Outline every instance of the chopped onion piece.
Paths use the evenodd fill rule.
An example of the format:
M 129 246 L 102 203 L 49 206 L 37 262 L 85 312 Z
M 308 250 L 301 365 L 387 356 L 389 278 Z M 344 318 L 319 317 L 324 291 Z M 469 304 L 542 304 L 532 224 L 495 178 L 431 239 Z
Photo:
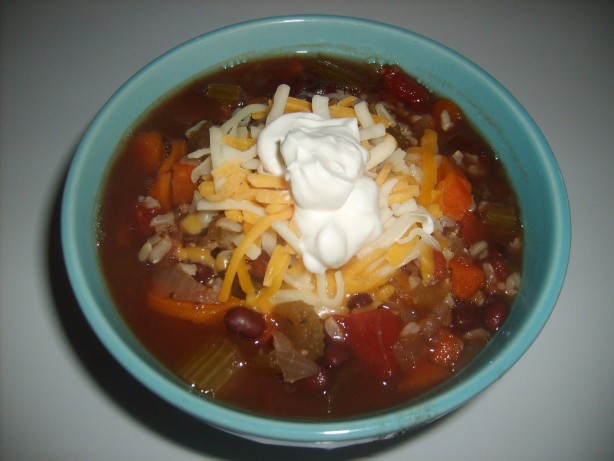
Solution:
M 284 381 L 291 383 L 301 379 L 316 375 L 320 372 L 320 368 L 314 361 L 303 355 L 293 347 L 292 343 L 286 335 L 278 331 L 272 332 L 275 351 L 274 352 L 277 363 L 283 373 Z
M 190 275 L 183 270 L 181 266 L 177 264 L 168 268 L 163 268 L 154 273 L 152 277 L 152 289 L 161 296 L 175 299 L 183 301 L 190 301 L 200 303 L 211 303 L 216 302 L 217 295 L 210 287 L 200 283 Z

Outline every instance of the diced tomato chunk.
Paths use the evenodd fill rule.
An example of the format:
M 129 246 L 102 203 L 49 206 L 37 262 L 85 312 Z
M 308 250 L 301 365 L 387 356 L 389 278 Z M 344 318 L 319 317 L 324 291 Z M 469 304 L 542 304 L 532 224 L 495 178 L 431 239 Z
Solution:
M 436 333 L 433 339 L 433 343 L 430 349 L 430 361 L 442 367 L 452 367 L 457 361 L 464 348 L 464 343 L 462 339 L 447 328 L 441 328 Z
M 407 74 L 399 67 L 395 65 L 384 65 L 381 71 L 381 77 L 383 85 L 387 93 L 393 97 L 399 100 L 411 109 L 421 112 L 427 112 L 431 96 L 429 90 L 413 78 Z
M 436 281 L 441 281 L 449 276 L 449 272 L 446 259 L 441 251 L 435 250 L 433 252 L 434 267 L 433 276 Z
M 354 312 L 347 317 L 348 337 L 351 350 L 378 379 L 385 380 L 393 378 L 400 370 L 400 366 L 393 354 L 393 346 L 397 339 L 402 328 L 402 321 L 396 314 L 389 310 L 383 309 L 377 309 L 368 311 Z
M 484 231 L 484 225 L 476 215 L 472 212 L 468 211 L 463 216 L 459 223 L 460 227 L 459 231 L 459 235 L 467 247 L 469 247 L 478 241 L 483 240 L 485 236 Z

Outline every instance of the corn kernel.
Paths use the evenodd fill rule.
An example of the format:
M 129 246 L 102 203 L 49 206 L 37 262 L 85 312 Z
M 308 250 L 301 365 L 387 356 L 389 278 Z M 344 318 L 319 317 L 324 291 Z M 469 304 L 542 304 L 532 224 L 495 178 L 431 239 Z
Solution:
M 183 231 L 192 235 L 196 235 L 200 233 L 203 229 L 207 227 L 207 224 L 203 221 L 198 213 L 190 213 L 179 222 L 180 226 Z

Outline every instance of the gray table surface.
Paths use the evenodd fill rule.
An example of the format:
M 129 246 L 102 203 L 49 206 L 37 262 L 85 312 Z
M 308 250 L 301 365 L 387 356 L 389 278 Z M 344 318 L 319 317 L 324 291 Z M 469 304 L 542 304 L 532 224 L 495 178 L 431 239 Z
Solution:
M 235 1 L 214 2 L 184 1 L 3 1 L 0 5 L 0 301 L 0 460 L 148 460 L 315 459 L 422 459 L 581 460 L 614 459 L 614 333 L 614 307 L 611 295 L 613 200 L 614 155 L 612 145 L 614 9 L 612 2 L 444 1 Z M 488 71 L 515 95 L 537 122 L 552 147 L 566 181 L 573 219 L 573 244 L 567 278 L 553 315 L 534 345 L 503 378 L 464 408 L 416 433 L 399 439 L 322 453 L 260 445 L 226 435 L 180 413 L 142 388 L 108 355 L 86 325 L 67 286 L 59 241 L 59 198 L 67 166 L 88 123 L 109 96 L 140 67 L 181 42 L 224 25 L 259 17 L 299 13 L 349 14 L 408 28 L 452 47 Z

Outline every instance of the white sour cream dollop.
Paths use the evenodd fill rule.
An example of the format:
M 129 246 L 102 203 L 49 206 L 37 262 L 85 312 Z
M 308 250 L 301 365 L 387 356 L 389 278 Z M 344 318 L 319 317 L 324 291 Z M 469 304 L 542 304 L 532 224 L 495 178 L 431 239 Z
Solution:
M 321 274 L 328 268 L 338 268 L 344 264 L 365 245 L 373 240 L 380 234 L 382 229 L 378 205 L 378 187 L 372 179 L 364 174 L 368 153 L 360 143 L 358 126 L 356 118 L 326 119 L 312 113 L 291 113 L 279 117 L 265 127 L 258 137 L 258 154 L 266 170 L 272 175 L 285 176 L 289 183 L 295 203 L 295 221 L 301 233 L 300 239 L 305 267 L 312 273 Z

